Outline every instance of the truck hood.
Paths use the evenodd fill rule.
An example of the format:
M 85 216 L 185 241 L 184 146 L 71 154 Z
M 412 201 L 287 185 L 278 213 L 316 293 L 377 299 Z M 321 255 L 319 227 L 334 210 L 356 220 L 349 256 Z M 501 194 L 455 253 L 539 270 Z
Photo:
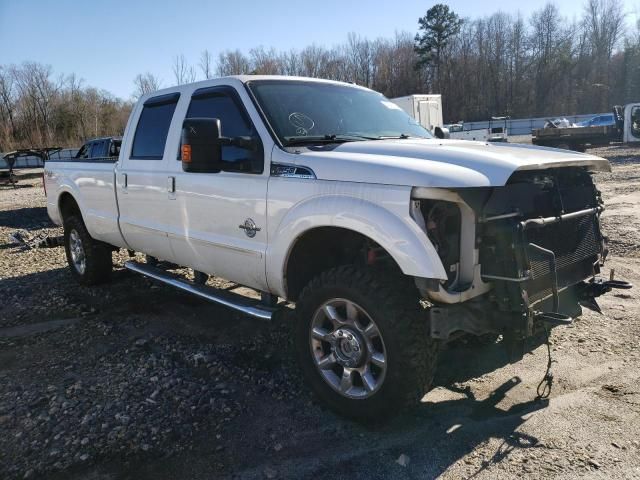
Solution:
M 394 139 L 386 140 L 348 142 L 339 145 L 298 150 L 295 156 L 295 164 L 311 168 L 318 179 L 328 180 L 429 187 L 455 188 L 470 187 L 503 186 L 514 172 L 520 170 L 536 170 L 561 167 L 580 166 L 592 171 L 610 171 L 609 161 L 596 156 L 564 150 L 520 144 L 490 143 L 456 140 L 424 139 Z

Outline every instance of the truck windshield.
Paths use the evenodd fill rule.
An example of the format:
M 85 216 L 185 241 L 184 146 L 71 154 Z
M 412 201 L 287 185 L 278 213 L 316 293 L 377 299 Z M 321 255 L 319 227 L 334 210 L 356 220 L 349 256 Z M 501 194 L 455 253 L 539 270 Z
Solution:
M 375 140 L 391 138 L 433 138 L 431 134 L 400 108 L 381 94 L 362 88 L 336 84 L 305 81 L 257 80 L 247 82 L 275 133 L 283 145 L 295 145 L 321 143 L 333 143 L 363 140 Z

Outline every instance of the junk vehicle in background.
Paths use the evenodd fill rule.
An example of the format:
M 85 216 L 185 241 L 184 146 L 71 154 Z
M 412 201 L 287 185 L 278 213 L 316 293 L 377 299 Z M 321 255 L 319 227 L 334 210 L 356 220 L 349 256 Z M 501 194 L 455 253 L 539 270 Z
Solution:
M 511 117 L 491 117 L 488 128 L 469 130 L 465 130 L 463 122 L 447 125 L 443 125 L 442 101 L 441 94 L 416 94 L 407 96 L 393 98 L 389 100 L 399 107 L 424 128 L 442 138 L 496 142 L 508 142 L 507 121 Z
M 508 142 L 508 134 L 507 121 L 511 118 L 507 116 L 502 117 L 491 117 L 487 128 L 477 129 L 469 129 L 465 130 L 464 122 L 453 124 L 445 125 L 445 128 L 448 132 L 449 138 L 453 139 L 479 141 L 490 142 Z
M 94 161 L 98 161 L 102 160 L 106 161 L 110 161 L 110 159 L 118 158 L 122 141 L 122 137 L 101 137 L 88 140 L 77 152 L 74 158 L 78 160 L 85 160 L 90 159 Z
M 391 102 L 399 107 L 406 113 L 423 127 L 433 133 L 436 128 L 443 128 L 442 97 L 438 94 L 416 94 L 407 96 L 394 98 L 390 99 Z
M 624 106 L 614 106 L 612 116 L 615 122 L 609 123 L 606 119 L 607 115 L 598 116 L 588 121 L 586 125 L 580 123 L 573 125 L 565 125 L 549 120 L 543 128 L 532 130 L 532 141 L 534 145 L 546 146 L 583 152 L 588 148 L 608 145 L 615 143 L 640 143 L 640 103 L 632 103 Z
M 605 114 L 603 115 L 597 115 L 592 118 L 575 124 L 578 127 L 586 127 L 609 126 L 615 126 L 616 124 L 615 118 L 614 114 Z
M 133 109 L 123 136 L 119 157 L 101 162 L 80 159 L 47 161 L 45 168 L 48 214 L 64 230 L 66 254 L 70 270 L 80 284 L 91 285 L 107 281 L 112 270 L 112 251 L 122 248 L 147 254 L 147 262 L 129 260 L 124 266 L 149 278 L 266 321 L 287 304 L 295 304 L 293 341 L 304 377 L 320 399 L 340 413 L 362 419 L 381 419 L 419 401 L 431 386 L 440 343 L 465 335 L 503 334 L 506 344 L 526 346 L 528 338 L 552 325 L 568 324 L 582 313 L 581 305 L 597 309 L 596 298 L 614 288 L 629 288 L 629 283 L 600 277 L 608 250 L 598 222 L 604 205 L 591 174 L 611 170 L 608 161 L 596 156 L 521 145 L 438 139 L 383 95 L 356 85 L 318 79 L 252 75 L 213 79 L 143 95 Z M 208 275 L 215 275 L 259 292 L 251 298 L 206 284 Z M 195 282 L 172 273 L 158 259 L 195 270 Z
M 14 170 L 15 165 L 18 159 L 37 160 L 36 166 L 41 166 L 48 160 L 50 156 L 62 150 L 60 147 L 49 147 L 47 148 L 38 148 L 20 149 L 9 152 L 4 155 L 3 159 L 6 163 L 8 169 L 4 171 L 0 171 L 0 184 L 11 185 L 16 188 L 18 182 L 18 178 Z

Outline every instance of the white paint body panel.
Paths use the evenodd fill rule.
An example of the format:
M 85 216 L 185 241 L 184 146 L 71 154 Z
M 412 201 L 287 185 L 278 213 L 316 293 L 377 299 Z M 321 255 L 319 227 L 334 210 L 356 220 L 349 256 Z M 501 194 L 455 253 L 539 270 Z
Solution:
M 447 198 L 452 188 L 502 186 L 516 170 L 582 165 L 594 170 L 609 170 L 609 162 L 595 156 L 538 147 L 431 139 L 413 139 L 353 142 L 320 151 L 284 149 L 277 146 L 242 83 L 261 76 L 223 78 L 175 87 L 142 97 L 132 112 L 123 140 L 120 157 L 116 165 L 85 162 L 46 162 L 46 177 L 49 215 L 60 224 L 59 200 L 63 191 L 71 194 L 78 204 L 91 235 L 95 238 L 119 247 L 130 248 L 286 298 L 286 269 L 289 253 L 298 238 L 312 228 L 333 226 L 360 232 L 381 245 L 395 260 L 405 274 L 418 277 L 446 279 L 446 273 L 436 252 L 423 230 L 409 213 L 412 187 L 430 187 L 442 190 L 442 198 Z M 225 84 L 236 89 L 262 141 L 265 156 L 263 174 L 224 172 L 214 174 L 185 173 L 176 157 L 179 148 L 181 125 L 195 89 Z M 144 101 L 151 96 L 180 92 L 162 160 L 131 160 L 130 155 L 135 129 Z M 273 162 L 312 168 L 317 179 L 272 177 L 269 170 Z M 238 227 L 250 217 L 261 230 L 251 239 Z M 175 191 L 169 191 L 168 180 L 175 180 Z
M 574 165 L 584 165 L 595 171 L 610 171 L 610 166 L 607 160 L 592 155 L 543 147 L 515 144 L 474 142 L 458 140 L 419 139 L 354 142 L 345 143 L 330 151 L 302 151 L 290 161 L 312 168 L 318 179 L 379 184 L 451 188 L 503 186 L 515 171 L 541 169 Z
M 62 220 L 59 210 L 59 201 L 63 193 L 68 193 L 73 196 L 80 208 L 86 226 L 91 236 L 119 247 L 127 247 L 118 227 L 118 211 L 114 183 L 114 165 L 110 163 L 64 162 L 47 162 L 45 173 L 45 183 L 47 194 L 47 210 L 50 217 L 55 224 L 62 225 Z

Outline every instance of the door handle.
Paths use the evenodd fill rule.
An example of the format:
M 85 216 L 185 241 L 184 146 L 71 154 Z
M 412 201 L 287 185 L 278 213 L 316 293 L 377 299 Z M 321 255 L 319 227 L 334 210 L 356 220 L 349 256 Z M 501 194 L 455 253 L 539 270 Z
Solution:
M 169 176 L 167 180 L 167 189 L 168 193 L 175 193 L 175 177 L 171 176 Z
M 122 176 L 122 188 L 125 189 L 128 187 L 128 177 L 126 173 L 123 173 Z

